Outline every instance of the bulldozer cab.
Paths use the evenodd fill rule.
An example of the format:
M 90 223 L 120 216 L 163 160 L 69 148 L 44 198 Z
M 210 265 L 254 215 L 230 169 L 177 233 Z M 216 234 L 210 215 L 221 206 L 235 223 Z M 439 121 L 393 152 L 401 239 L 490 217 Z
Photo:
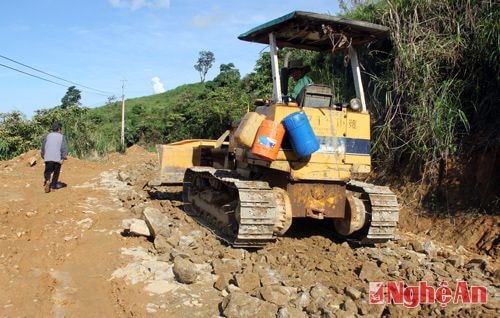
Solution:
M 361 46 L 388 35 L 389 29 L 380 25 L 333 16 L 301 11 L 295 11 L 256 27 L 237 37 L 241 40 L 269 45 L 273 85 L 273 94 L 271 103 L 266 107 L 257 107 L 255 111 L 264 115 L 270 120 L 280 122 L 297 111 L 304 111 L 321 148 L 307 157 L 297 156 L 293 149 L 282 144 L 276 160 L 271 162 L 263 160 L 249 151 L 240 151 L 243 155 L 236 152 L 236 160 L 242 162 L 241 171 L 246 164 L 254 171 L 256 166 L 278 170 L 288 174 L 292 181 L 332 181 L 345 182 L 352 179 L 352 173 L 365 174 L 371 172 L 370 118 L 365 97 L 358 58 L 357 49 Z M 293 102 L 289 102 L 288 96 L 284 96 L 282 86 L 288 85 L 282 81 L 287 76 L 282 76 L 278 59 L 278 49 L 291 48 L 322 52 L 341 52 L 348 55 L 354 82 L 355 97 L 348 102 L 333 101 L 332 87 L 321 84 L 306 85 Z
M 356 91 L 356 98 L 360 101 L 363 113 L 367 111 L 356 48 L 379 38 L 387 36 L 389 29 L 383 26 L 361 21 L 350 20 L 346 18 L 301 11 L 294 11 L 290 13 L 249 30 L 237 37 L 241 40 L 265 44 L 269 44 L 270 48 L 273 80 L 273 102 L 283 102 L 282 89 L 282 83 L 279 71 L 278 50 L 287 47 L 314 51 L 333 52 L 343 50 L 348 50 Z M 331 90 L 328 86 L 314 84 L 304 90 L 297 100 L 299 105 L 309 105 L 309 107 L 323 107 L 332 105 Z

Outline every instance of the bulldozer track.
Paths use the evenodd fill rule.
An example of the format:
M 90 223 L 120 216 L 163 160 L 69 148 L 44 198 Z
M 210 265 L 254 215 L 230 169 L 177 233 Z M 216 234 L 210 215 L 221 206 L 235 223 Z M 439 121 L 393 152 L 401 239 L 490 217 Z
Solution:
M 196 221 L 210 230 L 218 237 L 234 247 L 243 248 L 260 248 L 276 240 L 274 229 L 277 210 L 275 195 L 267 182 L 260 181 L 244 180 L 233 171 L 217 169 L 210 167 L 193 167 L 186 170 L 183 185 L 183 194 L 184 208 L 187 213 L 195 217 Z M 196 178 L 200 178 L 212 187 L 211 191 L 225 191 L 234 190 L 238 192 L 238 205 L 234 207 L 226 205 L 227 209 L 224 213 L 229 216 L 230 222 L 223 224 L 218 220 L 218 216 L 204 209 L 196 204 L 190 197 L 191 191 L 199 191 L 204 189 L 196 189 Z
M 277 200 L 274 193 L 268 183 L 263 181 L 245 180 L 234 171 L 204 167 L 193 167 L 186 170 L 183 185 L 183 192 L 184 210 L 199 223 L 208 229 L 220 239 L 237 248 L 259 248 L 276 241 L 275 225 L 277 221 Z M 358 181 L 349 181 L 346 189 L 356 192 L 364 202 L 367 212 L 367 225 L 358 240 L 360 244 L 371 244 L 385 242 L 395 238 L 395 231 L 399 216 L 399 208 L 396 195 L 389 188 Z M 198 195 L 198 193 L 209 190 L 210 194 L 237 192 L 237 203 L 232 203 L 227 200 L 217 206 L 213 202 L 213 197 L 209 196 L 203 201 L 204 195 Z M 197 200 L 192 198 L 197 195 Z
M 395 231 L 399 217 L 399 207 L 396 195 L 387 186 L 379 186 L 363 182 L 353 180 L 347 183 L 347 189 L 354 191 L 360 194 L 366 206 L 369 218 L 367 221 L 369 225 L 367 231 L 366 236 L 361 239 L 360 243 L 364 244 L 381 243 L 395 238 Z

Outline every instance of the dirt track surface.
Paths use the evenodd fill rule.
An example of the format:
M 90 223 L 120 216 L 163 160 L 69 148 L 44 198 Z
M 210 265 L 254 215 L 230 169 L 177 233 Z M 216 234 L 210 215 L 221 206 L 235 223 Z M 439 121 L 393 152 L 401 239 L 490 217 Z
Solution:
M 0 283 L 0 317 L 234 317 L 299 317 L 464 316 L 499 317 L 500 273 L 498 260 L 484 253 L 476 254 L 479 242 L 492 250 L 498 237 L 498 219 L 486 218 L 479 222 L 472 220 L 463 227 L 462 235 L 443 230 L 433 226 L 431 221 L 413 219 L 406 213 L 397 241 L 373 247 L 359 247 L 336 239 L 330 232 L 329 224 L 311 221 L 296 222 L 285 237 L 259 251 L 233 249 L 225 245 L 183 212 L 178 188 L 168 188 L 162 193 L 147 191 L 142 187 L 153 178 L 156 156 L 139 147 L 131 147 L 126 155 L 114 154 L 102 161 L 86 161 L 71 159 L 64 164 L 61 178 L 69 187 L 47 194 L 43 192 L 43 162 L 36 151 L 30 152 L 10 161 L 0 162 Z M 391 304 L 373 305 L 368 303 L 368 282 L 402 281 L 409 285 L 424 281 L 438 288 L 439 282 L 447 281 L 453 289 L 458 281 L 467 281 L 470 285 L 487 286 L 488 303 L 481 305 L 448 303 L 444 308 L 438 304 L 419 305 L 414 308 Z M 168 235 L 152 237 L 126 235 L 122 225 L 123 219 L 142 218 L 144 209 L 158 210 L 168 221 Z M 426 224 L 429 236 L 424 236 L 418 226 L 415 234 L 410 231 L 416 222 Z M 33 167 L 29 163 L 34 157 L 38 161 Z

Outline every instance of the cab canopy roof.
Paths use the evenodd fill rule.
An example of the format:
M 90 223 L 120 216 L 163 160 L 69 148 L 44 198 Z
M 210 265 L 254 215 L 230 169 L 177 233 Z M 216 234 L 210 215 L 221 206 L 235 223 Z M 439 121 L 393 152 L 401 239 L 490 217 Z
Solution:
M 241 40 L 266 44 L 269 44 L 269 33 L 275 33 L 277 45 L 279 48 L 288 47 L 319 51 L 324 51 L 336 49 L 346 48 L 350 45 L 355 47 L 372 41 L 378 38 L 382 38 L 388 36 L 389 30 L 387 27 L 362 21 L 352 20 L 340 17 L 301 11 L 295 11 L 256 27 L 242 34 L 238 38 Z M 333 46 L 332 39 L 335 44 L 335 49 Z

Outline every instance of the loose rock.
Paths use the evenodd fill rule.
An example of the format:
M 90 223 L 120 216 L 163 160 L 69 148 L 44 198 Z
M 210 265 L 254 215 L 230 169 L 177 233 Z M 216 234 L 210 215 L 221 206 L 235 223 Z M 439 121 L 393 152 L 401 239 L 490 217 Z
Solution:
M 176 257 L 174 260 L 173 272 L 177 281 L 186 284 L 191 284 L 195 282 L 198 274 L 192 262 L 188 260 L 181 257 Z
M 418 241 L 414 240 L 413 240 L 409 242 L 409 243 L 413 250 L 418 253 L 423 253 L 424 251 L 424 249 L 422 243 Z
M 145 221 L 140 219 L 126 219 L 122 221 L 122 226 L 124 230 L 128 230 L 131 234 L 146 236 L 150 236 L 150 232 L 148 226 L 147 226 Z
M 146 207 L 143 212 L 143 216 L 150 231 L 153 236 L 162 235 L 166 237 L 170 236 L 170 229 L 169 227 L 171 223 L 166 216 L 161 213 L 159 209 L 154 208 L 150 207 Z
M 311 303 L 311 298 L 309 293 L 307 291 L 303 291 L 298 294 L 298 295 L 292 302 L 296 307 L 300 308 L 304 308 L 309 305 L 310 301 Z
M 224 299 L 221 305 L 223 309 L 223 313 L 225 317 L 230 318 L 249 318 L 260 317 L 264 318 L 268 317 L 271 318 L 275 318 L 278 311 L 278 306 L 264 301 L 246 294 L 246 293 L 236 291 L 233 292 Z
M 149 229 L 148 229 L 146 224 L 140 223 L 133 223 L 130 227 L 130 233 L 132 233 L 136 235 L 146 236 L 149 237 L 150 235 Z
M 221 291 L 227 288 L 230 280 L 232 279 L 232 275 L 228 273 L 222 273 L 214 284 L 214 288 Z
M 362 265 L 361 270 L 359 274 L 359 278 L 367 282 L 374 281 L 381 281 L 383 280 L 385 276 L 384 274 L 376 264 L 372 262 L 367 262 Z
M 249 292 L 254 290 L 260 287 L 260 277 L 255 273 L 246 272 L 241 274 L 236 274 L 235 277 L 237 285 L 240 289 L 246 292 Z
M 360 298 L 361 296 L 361 291 L 353 287 L 349 286 L 345 288 L 345 293 L 354 300 L 356 300 Z
M 284 307 L 281 307 L 278 312 L 277 317 L 278 318 L 307 318 L 307 314 L 302 311 L 288 306 Z
M 168 244 L 164 236 L 162 235 L 156 235 L 154 239 L 154 246 L 158 254 L 163 255 L 168 254 L 172 249 L 171 245 Z
M 260 288 L 259 292 L 261 296 L 262 299 L 271 303 L 275 304 L 279 306 L 283 306 L 287 304 L 289 299 L 290 299 L 291 294 L 290 290 L 282 286 L 272 285 Z
M 437 249 L 434 243 L 430 240 L 427 240 L 423 245 L 424 253 L 430 256 L 434 256 L 437 255 Z
M 450 255 L 447 260 L 450 264 L 458 268 L 460 268 L 464 266 L 465 260 L 464 256 L 460 255 Z
M 348 316 L 354 316 L 356 313 L 357 315 L 358 309 L 356 303 L 351 299 L 347 299 L 344 304 L 343 307 L 346 312 Z

